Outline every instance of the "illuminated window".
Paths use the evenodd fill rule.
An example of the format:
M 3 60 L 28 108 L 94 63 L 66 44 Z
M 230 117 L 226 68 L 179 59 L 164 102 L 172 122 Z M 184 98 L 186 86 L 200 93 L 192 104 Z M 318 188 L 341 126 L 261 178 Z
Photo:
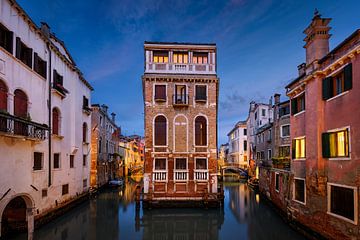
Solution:
M 305 93 L 304 93 L 299 96 L 295 98 L 291 99 L 291 111 L 292 115 L 293 115 L 300 112 L 305 110 Z
M 294 139 L 293 138 L 292 145 L 292 155 L 293 159 L 296 159 L 305 158 L 305 136 L 304 138 Z
M 168 63 L 168 52 L 166 51 L 154 51 L 153 54 L 153 62 L 158 63 Z
M 173 62 L 176 63 L 180 63 L 187 64 L 188 62 L 188 53 L 186 52 L 174 52 L 173 55 Z
M 323 99 L 326 100 L 342 93 L 351 89 L 352 87 L 352 64 L 347 64 L 341 72 L 334 76 L 326 77 L 328 78 L 323 79 L 322 85 L 323 95 Z
M 327 158 L 336 157 L 349 157 L 349 132 L 348 128 L 343 130 L 334 132 L 323 133 L 322 136 L 322 147 L 323 157 Z
M 205 52 L 195 52 L 193 53 L 193 57 L 192 59 L 194 64 L 207 64 L 208 62 L 208 54 L 207 52 L 203 53 Z

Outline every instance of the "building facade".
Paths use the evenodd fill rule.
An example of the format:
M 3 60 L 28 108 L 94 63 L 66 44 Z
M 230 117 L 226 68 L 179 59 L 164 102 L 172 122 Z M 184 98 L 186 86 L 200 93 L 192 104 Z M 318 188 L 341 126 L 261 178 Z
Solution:
M 228 154 L 226 160 L 225 159 L 226 164 L 235 165 L 244 169 L 247 169 L 249 164 L 248 159 L 247 149 L 248 145 L 247 140 L 247 126 L 246 121 L 239 121 L 234 127 L 227 135 L 228 137 L 228 143 L 229 149 Z
M 177 201 L 186 204 L 193 202 L 201 203 L 205 199 L 211 196 L 210 202 L 217 203 L 219 196 L 217 182 L 217 123 L 218 89 L 219 80 L 216 73 L 216 44 L 167 43 L 145 42 L 144 46 L 145 54 L 145 72 L 142 78 L 143 86 L 145 117 L 145 164 L 144 183 L 145 203 L 153 203 L 157 201 L 165 200 L 173 203 Z
M 299 76 L 287 86 L 287 94 L 291 100 L 291 126 L 292 154 L 291 171 L 293 175 L 292 188 L 288 213 L 296 220 L 328 238 L 341 239 L 358 239 L 360 230 L 359 225 L 360 150 L 360 121 L 360 97 L 360 29 L 356 31 L 337 46 L 329 53 L 330 23 L 331 19 L 321 17 L 320 13 L 316 12 L 310 24 L 305 30 L 306 63 L 299 65 Z
M 99 188 L 107 184 L 109 180 L 119 178 L 121 161 L 120 154 L 120 148 L 119 146 L 121 130 L 115 123 L 115 113 L 111 113 L 111 118 L 108 113 L 108 106 L 105 105 L 93 104 L 91 108 L 92 109 L 91 124 L 91 179 L 90 183 L 92 188 Z
M 123 160 L 123 176 L 127 176 L 134 175 L 141 176 L 143 175 L 144 163 L 144 149 L 145 151 L 144 139 L 143 137 L 136 135 L 132 135 L 134 136 L 122 136 L 119 144 L 120 148 L 120 153 L 121 157 Z
M 55 211 L 80 198 L 88 193 L 89 183 L 89 170 L 90 148 L 88 144 L 91 123 L 89 105 L 92 87 L 83 77 L 65 46 L 63 42 L 50 32 L 49 26 L 44 22 L 39 28 L 15 1 L 9 0 L 2 0 L 0 4 L 1 13 L 0 18 L 0 149 L 2 166 L 0 170 L 0 237 L 10 232 L 28 229 L 31 238 L 34 226 L 43 219 L 55 215 Z

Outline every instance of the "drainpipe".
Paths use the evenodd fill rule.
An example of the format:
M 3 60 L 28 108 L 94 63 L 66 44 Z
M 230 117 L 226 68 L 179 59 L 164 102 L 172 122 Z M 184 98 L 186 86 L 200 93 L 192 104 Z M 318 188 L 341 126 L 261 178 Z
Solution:
M 49 68 L 48 66 L 49 75 L 48 73 L 49 78 L 48 85 L 49 83 L 48 98 L 48 124 L 49 128 L 48 151 L 48 168 L 49 166 L 48 173 L 48 186 L 50 187 L 52 183 L 51 180 L 51 158 L 52 154 L 51 133 L 51 129 L 52 125 L 51 120 L 52 115 L 51 117 L 52 110 L 51 112 L 52 107 L 51 100 L 51 85 L 52 73 L 51 71 L 52 67 L 51 57 L 52 57 L 49 43 L 47 43 L 47 49 L 49 52 Z

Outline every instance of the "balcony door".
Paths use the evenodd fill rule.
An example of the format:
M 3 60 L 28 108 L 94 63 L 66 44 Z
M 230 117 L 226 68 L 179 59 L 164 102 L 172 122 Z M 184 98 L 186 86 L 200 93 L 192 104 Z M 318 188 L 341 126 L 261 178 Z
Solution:
M 21 90 L 17 89 L 14 93 L 14 115 L 18 117 L 26 119 L 28 116 L 28 98 L 26 94 Z M 28 130 L 28 126 L 25 122 L 21 121 L 15 121 L 14 124 L 14 133 L 20 135 L 27 136 Z
M 178 104 L 186 104 L 187 102 L 186 85 L 175 85 L 175 103 Z

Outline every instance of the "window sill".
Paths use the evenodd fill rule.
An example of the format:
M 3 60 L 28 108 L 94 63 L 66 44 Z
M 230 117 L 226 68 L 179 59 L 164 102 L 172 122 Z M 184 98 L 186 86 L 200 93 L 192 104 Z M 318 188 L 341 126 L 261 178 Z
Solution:
M 57 90 L 58 89 L 52 88 L 52 92 L 59 96 L 62 100 L 63 99 L 67 96 L 66 95 Z
M 282 139 L 285 139 L 290 138 L 290 134 L 289 136 L 281 136 Z
M 52 134 L 51 133 L 52 137 L 60 139 L 63 139 L 64 137 L 64 136 L 56 134 Z
M 294 199 L 292 200 L 295 202 L 301 204 L 305 206 L 307 204 L 304 202 L 302 202 L 298 200 Z
M 45 171 L 45 169 L 41 169 L 37 170 L 32 170 L 33 173 L 44 173 Z
M 200 103 L 205 103 L 208 101 L 205 99 L 195 99 L 195 102 Z
M 357 216 L 354 217 L 356 217 L 355 221 L 352 220 L 342 216 L 332 213 L 328 211 L 327 210 L 327 214 L 340 219 L 353 224 L 356 225 L 357 225 Z M 355 212 L 355 209 L 354 210 Z
M 304 113 L 305 113 L 305 110 L 303 110 L 293 115 L 293 117 L 295 117 Z
M 305 161 L 307 159 L 305 158 L 297 158 L 293 159 L 293 161 Z
M 89 142 L 83 142 L 83 145 L 89 145 Z
M 61 171 L 63 169 L 59 168 L 52 168 L 53 171 Z
M 155 102 L 159 102 L 164 103 L 166 102 L 166 99 L 154 99 Z
M 333 100 L 337 98 L 347 94 L 349 91 L 350 90 L 343 92 L 326 100 L 326 102 L 332 101 Z
M 331 157 L 333 158 L 328 158 L 328 160 L 333 161 L 339 160 L 342 161 L 348 161 L 352 159 L 349 157 Z
M 275 192 L 279 193 L 280 191 L 275 189 Z

